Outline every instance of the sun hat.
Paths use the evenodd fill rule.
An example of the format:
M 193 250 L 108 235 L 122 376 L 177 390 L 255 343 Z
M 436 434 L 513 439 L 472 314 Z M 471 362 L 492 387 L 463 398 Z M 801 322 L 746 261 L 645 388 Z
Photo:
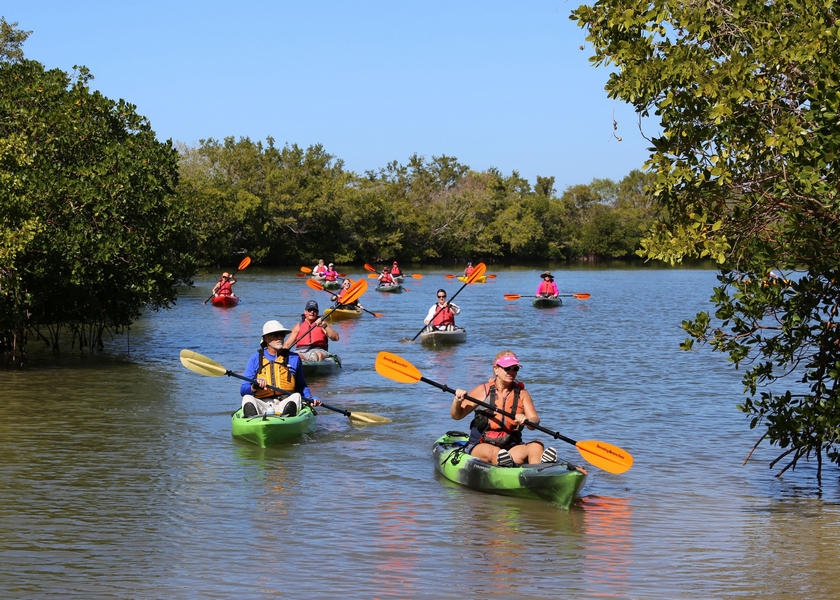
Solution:
M 505 368 L 520 364 L 517 357 L 512 354 L 506 354 L 496 359 L 495 365 L 500 367 Z
M 540 278 L 548 277 L 552 279 L 553 279 L 553 276 L 550 271 L 546 271 L 542 273 L 541 272 Z
M 317 311 L 319 310 L 319 307 L 317 301 L 313 300 L 309 300 L 306 304 L 305 306 L 305 310 L 309 310 L 311 309 Z
M 227 278 L 231 277 L 229 276 L 231 275 L 227 272 L 223 272 L 222 277 Z
M 263 336 L 267 335 L 271 333 L 280 333 L 287 334 L 291 332 L 291 330 L 282 325 L 279 321 L 275 320 L 269 320 L 263 325 L 262 334 Z
M 333 267 L 334 265 L 334 263 L 330 262 L 328 265 L 329 267 Z

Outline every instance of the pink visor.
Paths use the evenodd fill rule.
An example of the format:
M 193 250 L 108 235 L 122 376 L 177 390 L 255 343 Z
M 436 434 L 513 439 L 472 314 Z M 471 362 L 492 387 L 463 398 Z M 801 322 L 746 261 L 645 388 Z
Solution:
M 514 355 L 503 355 L 497 360 L 495 364 L 500 367 L 505 368 L 519 364 L 518 358 Z

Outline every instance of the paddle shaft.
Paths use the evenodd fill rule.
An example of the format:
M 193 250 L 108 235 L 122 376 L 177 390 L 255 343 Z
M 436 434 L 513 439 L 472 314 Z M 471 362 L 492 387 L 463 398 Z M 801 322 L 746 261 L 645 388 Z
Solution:
M 534 429 L 550 435 L 556 439 L 559 439 L 573 445 L 577 445 L 576 441 L 563 435 L 558 432 L 548 429 L 538 424 L 525 420 L 524 424 Z M 464 395 L 466 399 L 484 407 L 492 410 L 510 418 L 515 419 L 516 415 L 494 406 L 490 404 L 476 399 L 468 395 Z M 457 391 L 447 386 L 421 376 L 420 380 L 444 391 L 454 394 Z
M 211 300 L 215 295 L 215 293 L 211 293 L 211 295 L 202 303 L 205 304 Z M 232 279 L 239 270 L 240 270 L 238 266 L 237 269 L 235 269 L 231 275 Z M 248 259 L 249 262 L 244 266 L 247 267 L 250 263 L 250 259 Z
M 443 306 L 439 306 L 429 323 L 422 328 L 410 341 L 415 341 L 420 334 L 425 330 L 427 326 L 431 325 L 438 314 L 451 303 L 454 299 L 470 282 L 465 282 L 461 287 Z
M 244 376 L 226 369 L 226 375 L 240 379 L 254 384 L 259 385 L 259 381 Z M 353 414 L 349 411 L 328 405 L 322 402 L 320 406 L 341 414 L 349 418 Z M 267 388 L 287 396 L 291 394 L 287 391 L 270 385 L 266 385 Z M 307 405 L 312 406 L 311 400 L 302 396 L 303 400 Z
M 289 348 L 290 351 L 301 339 L 304 339 L 317 325 L 314 321 L 312 324 L 303 335 L 299 334 L 297 338 L 294 342 Z M 329 316 L 333 312 L 338 308 L 343 305 L 337 303 L 335 306 L 329 308 L 324 314 L 321 318 L 323 323 Z

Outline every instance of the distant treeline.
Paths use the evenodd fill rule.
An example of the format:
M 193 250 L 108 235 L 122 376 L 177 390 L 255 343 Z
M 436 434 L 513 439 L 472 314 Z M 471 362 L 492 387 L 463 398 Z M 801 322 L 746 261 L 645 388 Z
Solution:
M 479 173 L 445 155 L 428 159 L 414 154 L 404 166 L 394 161 L 382 169 L 359 175 L 344 169 L 343 162 L 316 145 L 303 149 L 295 144 L 277 147 L 272 137 L 261 143 L 230 137 L 223 140 L 202 140 L 198 147 L 180 147 L 178 194 L 191 216 L 197 262 L 205 264 L 229 264 L 246 251 L 255 261 L 265 265 L 306 264 L 322 257 L 337 263 L 359 263 L 394 258 L 412 263 L 475 259 L 491 261 L 635 258 L 641 237 L 654 222 L 655 206 L 644 190 L 647 175 L 634 170 L 618 183 L 605 178 L 570 187 L 557 196 L 553 177 L 538 177 L 533 187 L 515 171 L 507 177 L 494 168 Z

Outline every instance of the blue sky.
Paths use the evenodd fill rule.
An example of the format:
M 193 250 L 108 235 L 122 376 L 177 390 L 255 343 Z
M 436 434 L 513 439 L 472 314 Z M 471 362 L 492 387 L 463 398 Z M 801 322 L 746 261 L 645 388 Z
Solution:
M 414 152 L 429 158 L 444 153 L 479 171 L 494 167 L 506 175 L 515 170 L 534 184 L 537 175 L 555 177 L 557 191 L 598 178 L 618 180 L 645 162 L 648 146 L 631 107 L 608 99 L 603 88 L 608 71 L 592 67 L 584 32 L 567 18 L 580 1 L 385 1 L 375 0 L 299 2 L 148 1 L 140 3 L 121 2 L 16 0 L 2 4 L 0 15 L 32 34 L 23 47 L 26 57 L 69 72 L 75 64 L 88 66 L 95 78 L 91 85 L 112 99 L 125 98 L 149 119 L 158 137 L 196 146 L 201 138 L 243 137 L 309 146 L 318 142 L 355 172 L 379 169 L 394 160 L 404 164 Z

